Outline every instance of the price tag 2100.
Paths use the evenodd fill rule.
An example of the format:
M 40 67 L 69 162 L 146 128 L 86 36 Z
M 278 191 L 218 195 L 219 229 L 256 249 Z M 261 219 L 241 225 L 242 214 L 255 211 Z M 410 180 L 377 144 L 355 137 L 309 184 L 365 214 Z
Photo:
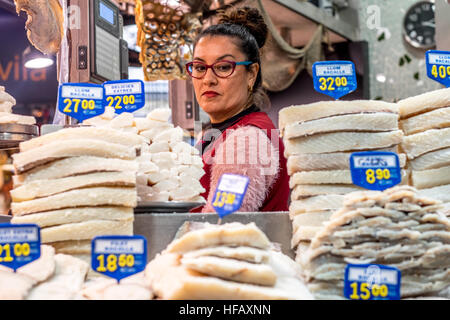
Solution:
M 446 86 L 446 87 L 450 87 L 450 52 L 448 51 L 430 50 L 426 52 L 426 56 L 427 76 L 432 79 Z
M 12 269 L 15 271 L 19 268 L 24 266 L 38 259 L 41 255 L 40 244 L 40 228 L 36 225 L 26 224 L 22 225 L 6 224 L 0 224 L 0 264 Z
M 145 237 L 135 235 L 137 236 L 101 236 L 97 237 L 92 240 L 92 250 L 91 265 L 93 270 L 97 272 L 113 278 L 119 281 L 124 278 L 143 271 L 145 269 L 147 257 L 147 245 Z
M 333 97 L 334 99 L 338 99 L 347 94 L 357 89 L 357 82 L 354 63 L 350 61 L 321 61 L 313 64 L 313 81 L 315 90 L 326 95 Z
M 370 190 L 383 190 L 395 186 L 401 182 L 401 170 L 397 153 L 387 152 L 360 152 L 351 154 L 350 159 L 350 167 L 353 185 L 354 184 Z
M 63 113 L 81 122 L 87 119 L 100 115 L 104 113 L 103 99 L 104 95 L 104 91 L 102 85 L 74 83 L 67 83 L 60 85 L 58 96 L 58 110 Z
M 249 178 L 245 176 L 230 174 L 223 174 L 220 179 L 214 195 L 212 205 L 218 214 L 220 218 L 230 214 L 236 211 L 241 207 L 249 182 Z

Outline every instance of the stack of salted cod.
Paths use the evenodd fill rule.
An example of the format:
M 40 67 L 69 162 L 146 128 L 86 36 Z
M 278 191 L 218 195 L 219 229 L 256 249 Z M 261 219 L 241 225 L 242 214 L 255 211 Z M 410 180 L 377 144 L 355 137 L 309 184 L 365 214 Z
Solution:
M 87 263 L 69 255 L 59 254 L 55 254 L 55 249 L 47 245 L 41 245 L 41 257 L 35 261 L 19 269 L 15 273 L 10 269 L 0 265 L 0 300 L 69 300 L 77 298 L 85 280 L 89 267 Z
M 215 225 L 207 223 L 187 223 L 181 227 L 176 239 L 161 253 L 156 256 L 146 267 L 145 276 L 152 290 L 159 299 L 172 300 L 187 299 L 208 300 L 221 299 L 232 300 L 237 299 L 247 300 L 254 299 L 258 300 L 281 299 L 313 299 L 300 277 L 299 266 L 288 257 L 272 249 L 272 245 L 264 233 L 252 223 L 246 225 L 239 223 L 230 223 L 222 225 Z
M 32 125 L 36 124 L 36 120 L 34 117 L 15 114 L 12 111 L 13 106 L 16 104 L 16 100 L 9 94 L 5 91 L 5 87 L 0 86 L 0 124 L 7 124 L 11 123 L 18 124 Z
M 345 194 L 363 189 L 352 184 L 349 159 L 352 152 L 365 151 L 385 151 L 398 152 L 398 146 L 401 142 L 403 134 L 398 125 L 398 107 L 394 104 L 378 101 L 328 101 L 299 106 L 293 106 L 282 109 L 279 114 L 279 125 L 284 141 L 291 192 L 290 216 L 293 222 L 293 229 L 292 248 L 298 247 L 298 253 L 304 249 L 323 223 L 328 220 L 334 210 L 340 208 Z M 401 167 L 405 166 L 406 156 L 399 154 Z
M 430 296 L 450 298 L 450 221 L 440 210 L 442 206 L 440 201 L 420 196 L 415 188 L 408 186 L 399 186 L 383 191 L 368 191 L 356 192 L 346 195 L 343 208 L 335 212 L 315 236 L 306 252 L 295 259 L 302 265 L 304 274 L 308 282 L 308 289 L 319 299 L 343 299 L 344 270 L 347 264 L 362 264 L 371 263 L 397 267 L 401 272 L 401 298 L 415 298 Z
M 55 247 L 58 253 L 71 254 L 90 261 L 91 240 L 97 235 L 133 235 L 134 208 L 137 204 L 136 175 L 138 167 L 135 156 L 143 142 L 143 138 L 135 134 L 122 132 L 108 128 L 78 127 L 65 129 L 30 140 L 20 144 L 20 152 L 12 156 L 16 174 L 14 178 L 14 188 L 11 192 L 12 201 L 11 208 L 13 216 L 12 223 L 33 223 L 41 226 L 41 242 Z
M 411 184 L 415 187 L 420 190 L 421 195 L 435 198 L 448 203 L 450 202 L 450 88 L 430 92 L 406 99 L 398 102 L 400 113 L 400 125 L 405 135 L 402 146 L 408 158 L 408 168 L 411 172 Z
M 140 155 L 137 159 L 139 166 L 137 177 L 137 185 L 139 202 L 154 201 L 169 201 L 206 202 L 200 195 L 205 191 L 200 182 L 200 178 L 204 175 L 203 164 L 197 149 L 183 141 L 183 131 L 180 127 L 176 127 L 168 121 L 172 110 L 168 108 L 161 108 L 153 110 L 144 118 L 136 118 L 130 113 L 123 113 L 115 117 L 113 108 L 106 108 L 105 114 L 88 120 L 82 124 L 104 127 L 111 127 L 123 131 L 137 133 L 145 139 L 146 143 L 143 147 Z

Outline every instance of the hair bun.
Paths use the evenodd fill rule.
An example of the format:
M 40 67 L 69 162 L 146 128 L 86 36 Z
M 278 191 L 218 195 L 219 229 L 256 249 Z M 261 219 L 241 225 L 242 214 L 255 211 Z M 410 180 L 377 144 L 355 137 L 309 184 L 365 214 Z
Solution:
M 268 29 L 266 24 L 258 9 L 254 8 L 246 7 L 242 7 L 234 9 L 228 13 L 224 12 L 220 14 L 219 23 L 228 23 L 240 25 L 244 26 L 255 38 L 258 44 L 258 48 L 262 48 L 265 44 L 268 32 Z

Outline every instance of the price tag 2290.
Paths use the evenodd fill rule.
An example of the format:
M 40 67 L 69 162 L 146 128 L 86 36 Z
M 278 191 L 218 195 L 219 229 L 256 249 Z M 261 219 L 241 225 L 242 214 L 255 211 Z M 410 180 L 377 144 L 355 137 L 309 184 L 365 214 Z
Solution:
M 312 73 L 313 71 L 313 81 L 315 90 L 322 93 L 337 99 L 356 90 L 357 88 L 357 82 L 354 63 L 350 61 L 321 61 L 313 64 Z
M 12 269 L 15 271 L 19 268 L 24 266 L 38 259 L 41 254 L 40 231 L 39 226 L 30 224 L 17 225 L 13 224 L 0 224 L 0 264 Z
M 95 271 L 115 279 L 120 282 L 120 280 L 137 273 L 144 271 L 147 259 L 147 243 L 145 238 L 141 236 L 136 235 L 134 236 L 101 236 L 97 237 L 92 240 L 92 245 L 91 268 Z
M 426 52 L 426 56 L 427 76 L 432 79 L 446 86 L 446 87 L 450 87 L 450 52 L 448 51 L 430 50 Z
M 220 179 L 214 195 L 212 205 L 218 214 L 220 218 L 230 214 L 238 210 L 241 206 L 246 192 L 248 187 L 249 182 L 249 178 L 245 176 L 230 174 L 223 174 Z
M 350 159 L 350 167 L 353 185 L 354 184 L 370 190 L 383 190 L 395 186 L 401 182 L 401 170 L 397 153 L 387 152 L 360 152 L 351 154 Z
M 104 83 L 105 95 L 105 106 L 112 107 L 115 109 L 115 113 L 120 114 L 124 112 L 133 112 L 145 106 L 145 89 L 143 81 L 139 80 L 120 80 L 118 81 L 109 81 Z
M 400 300 L 400 289 L 401 275 L 400 271 L 396 268 L 388 266 L 372 264 L 348 264 L 345 269 L 344 284 L 344 295 L 347 299 L 358 300 Z
M 104 90 L 102 86 L 88 83 L 66 83 L 61 85 L 60 84 L 58 96 L 58 110 L 63 113 L 81 122 L 90 118 L 103 114 L 105 109 L 103 104 Z

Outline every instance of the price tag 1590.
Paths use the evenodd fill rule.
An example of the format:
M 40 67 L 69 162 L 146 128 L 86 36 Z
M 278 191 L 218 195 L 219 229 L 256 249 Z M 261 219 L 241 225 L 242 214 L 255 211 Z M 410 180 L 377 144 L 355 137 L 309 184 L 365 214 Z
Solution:
M 357 81 L 354 63 L 350 61 L 321 61 L 313 64 L 312 73 L 313 71 L 313 77 L 314 89 L 319 92 L 337 99 L 356 90 L 357 88 Z
M 30 224 L 17 225 L 13 224 L 0 224 L 0 264 L 12 269 L 15 271 L 19 268 L 24 266 L 38 259 L 41 254 L 40 231 L 39 226 Z
M 80 122 L 93 117 L 103 114 L 105 109 L 103 103 L 104 91 L 103 86 L 94 84 L 84 83 L 67 83 L 60 85 L 58 96 L 58 110 L 63 113 L 71 117 L 76 119 Z
M 220 179 L 214 195 L 212 205 L 216 211 L 220 218 L 221 218 L 234 212 L 238 211 L 242 204 L 249 182 L 249 178 L 245 176 L 230 174 L 223 174 Z
M 98 236 L 92 240 L 91 263 L 92 270 L 115 279 L 120 282 L 120 280 L 137 273 L 144 271 L 147 259 L 147 242 L 145 237 L 136 235 L 134 236 Z
M 398 155 L 392 152 L 359 152 L 357 153 L 352 153 L 350 157 L 350 166 L 352 181 L 355 185 L 371 190 L 384 190 L 393 187 L 401 182 L 401 170 Z
M 133 112 L 145 106 L 145 94 L 144 85 L 143 81 L 139 80 L 120 80 L 118 81 L 109 81 L 104 83 L 105 94 L 104 105 L 115 109 L 115 113 L 120 114 L 124 112 Z
M 426 56 L 427 76 L 432 79 L 446 86 L 446 87 L 450 87 L 450 52 L 448 51 L 430 50 L 426 52 Z
M 345 269 L 344 284 L 344 295 L 347 299 L 358 300 L 400 300 L 401 272 L 396 268 L 382 265 L 370 264 L 348 264 Z

